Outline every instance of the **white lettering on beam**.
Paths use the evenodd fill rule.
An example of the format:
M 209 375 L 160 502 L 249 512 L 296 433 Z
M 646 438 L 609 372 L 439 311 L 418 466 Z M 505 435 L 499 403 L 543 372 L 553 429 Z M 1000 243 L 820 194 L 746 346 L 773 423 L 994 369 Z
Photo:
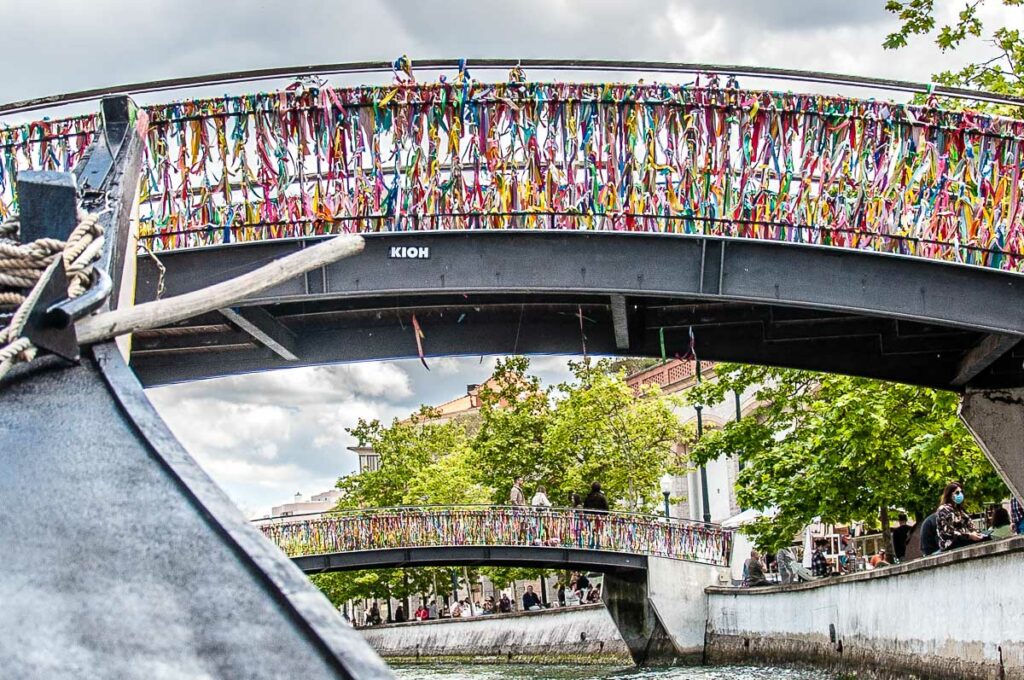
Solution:
M 430 255 L 430 248 L 426 246 L 390 246 L 388 252 L 388 258 L 393 259 L 429 259 Z

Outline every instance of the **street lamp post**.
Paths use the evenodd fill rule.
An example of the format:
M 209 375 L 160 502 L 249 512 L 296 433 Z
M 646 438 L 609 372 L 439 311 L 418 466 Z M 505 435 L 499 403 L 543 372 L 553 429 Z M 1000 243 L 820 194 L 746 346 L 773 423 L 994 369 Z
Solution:
M 661 489 L 664 499 L 664 512 L 666 519 L 670 519 L 670 497 L 671 493 L 672 477 L 667 473 L 661 477 L 660 482 Z

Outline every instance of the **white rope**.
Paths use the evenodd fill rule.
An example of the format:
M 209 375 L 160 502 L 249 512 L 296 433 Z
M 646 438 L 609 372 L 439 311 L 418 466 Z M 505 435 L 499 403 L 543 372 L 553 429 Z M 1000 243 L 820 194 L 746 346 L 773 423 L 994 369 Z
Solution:
M 0 224 L 0 314 L 11 314 L 6 326 L 0 327 L 0 380 L 19 362 L 35 359 L 37 350 L 28 338 L 22 335 L 30 310 L 43 290 L 43 275 L 59 256 L 63 261 L 68 280 L 68 297 L 78 297 L 88 290 L 91 284 L 93 263 L 98 259 L 103 243 L 103 227 L 99 223 L 97 214 L 84 214 L 79 215 L 79 223 L 66 241 L 55 239 L 40 239 L 25 245 L 16 241 L 20 226 L 16 218 Z

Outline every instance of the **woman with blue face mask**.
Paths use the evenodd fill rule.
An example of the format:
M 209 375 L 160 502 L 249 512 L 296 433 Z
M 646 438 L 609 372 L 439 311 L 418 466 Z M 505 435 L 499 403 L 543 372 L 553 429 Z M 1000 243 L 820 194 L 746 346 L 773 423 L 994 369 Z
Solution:
M 976 531 L 967 513 L 963 510 L 964 496 L 962 486 L 956 482 L 952 482 L 945 487 L 940 505 L 937 512 L 937 531 L 940 550 L 946 551 L 976 543 L 988 539 L 984 535 Z

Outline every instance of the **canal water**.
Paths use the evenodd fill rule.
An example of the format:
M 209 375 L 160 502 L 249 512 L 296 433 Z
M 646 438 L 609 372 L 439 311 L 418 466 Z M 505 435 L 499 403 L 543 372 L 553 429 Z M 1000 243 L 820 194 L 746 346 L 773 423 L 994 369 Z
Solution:
M 684 667 L 665 669 L 643 669 L 596 666 L 507 665 L 411 665 L 393 667 L 399 680 L 657 680 L 831 680 L 836 677 L 824 671 L 761 666 Z

